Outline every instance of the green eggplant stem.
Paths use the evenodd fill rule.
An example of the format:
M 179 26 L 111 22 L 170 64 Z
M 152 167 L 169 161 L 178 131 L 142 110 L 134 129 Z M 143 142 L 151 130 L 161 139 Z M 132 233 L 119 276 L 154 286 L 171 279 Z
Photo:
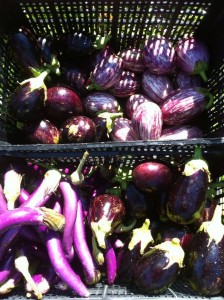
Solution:
M 79 163 L 78 167 L 77 168 L 71 175 L 71 180 L 73 184 L 77 186 L 78 185 L 82 184 L 84 180 L 84 175 L 82 173 L 83 168 L 89 155 L 88 151 L 85 151 L 81 160 Z

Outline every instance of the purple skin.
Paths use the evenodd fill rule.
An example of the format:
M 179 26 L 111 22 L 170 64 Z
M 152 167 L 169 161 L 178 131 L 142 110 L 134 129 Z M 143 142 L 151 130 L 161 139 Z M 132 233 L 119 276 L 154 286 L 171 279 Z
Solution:
M 78 68 L 76 67 L 71 68 L 67 67 L 66 66 L 64 70 L 62 70 L 62 74 L 65 79 L 66 83 L 68 83 L 71 87 L 76 89 L 80 92 L 84 94 L 87 92 L 86 85 L 87 87 L 87 79 L 88 79 L 86 74 Z
M 10 253 L 5 259 L 2 263 L 0 267 L 0 284 L 2 284 L 10 275 L 13 269 L 14 265 L 14 253 Z
M 207 101 L 205 95 L 195 88 L 188 88 L 180 90 L 182 89 L 175 90 L 168 96 L 166 100 L 161 106 L 162 115 L 164 124 L 169 125 L 181 125 L 186 123 L 190 121 L 197 116 L 199 116 L 202 112 L 206 110 L 207 105 Z
M 173 86 L 168 76 L 164 75 L 153 74 L 152 75 L 151 70 L 148 70 L 143 73 L 142 80 L 142 88 L 147 97 L 152 101 L 160 105 L 165 102 L 166 97 L 168 96 L 173 89 Z
M 3 189 L 1 183 L 0 186 L 0 214 L 6 211 L 7 209 L 7 203 L 6 199 L 4 195 Z
M 30 195 L 24 188 L 21 188 L 19 198 L 18 199 L 21 205 L 22 204 L 24 203 L 29 199 Z
M 46 234 L 46 245 L 51 263 L 53 266 L 56 273 L 57 273 L 61 280 L 62 280 L 75 292 L 80 296 L 83 297 L 87 297 L 89 296 L 89 292 L 87 288 L 80 278 L 74 271 L 70 265 L 64 254 L 62 245 L 60 237 L 60 234 L 54 231 L 50 230 L 48 230 Z
M 20 226 L 16 226 L 18 227 L 11 228 L 6 231 L 1 237 L 0 254 L 0 260 L 1 262 L 3 258 L 5 253 L 8 251 L 9 247 L 16 237 L 20 230 Z
M 175 78 L 174 85 L 176 89 L 179 88 L 183 88 L 194 87 L 198 87 L 202 86 L 202 81 L 200 76 L 198 75 L 192 75 L 183 71 L 179 71 L 178 73 L 177 71 Z
M 96 138 L 96 126 L 92 119 L 89 118 L 85 116 L 75 116 L 68 119 L 61 125 L 60 132 L 62 141 L 66 143 L 79 143 L 94 142 Z
M 83 105 L 81 100 L 77 93 L 71 89 L 61 86 L 55 86 L 47 89 L 47 98 L 45 102 L 45 107 L 46 117 L 53 122 L 62 122 L 68 118 L 75 115 L 79 115 L 83 113 Z
M 110 93 L 115 97 L 122 98 L 128 97 L 135 93 L 139 92 L 141 86 L 141 82 L 139 77 L 138 77 L 136 73 L 129 71 L 124 70 L 122 73 L 120 80 L 113 85 L 110 89 Z
M 59 185 L 59 189 L 61 190 L 63 197 L 64 202 L 63 200 L 64 205 L 63 210 L 63 214 L 66 220 L 66 223 L 63 231 L 62 238 L 62 243 L 66 258 L 70 261 L 72 260 L 74 256 L 73 241 L 73 230 L 76 218 L 77 208 L 78 197 L 76 192 L 69 182 L 63 181 L 61 181 Z
M 4 295 L 9 293 L 14 288 L 18 285 L 19 285 L 19 284 L 23 277 L 22 273 L 14 269 L 13 269 L 12 273 L 11 273 L 9 278 L 0 286 L 0 295 Z M 10 280 L 11 281 L 10 288 L 7 286 L 7 282 Z
M 106 45 L 105 48 L 96 53 L 95 56 L 92 56 L 91 63 L 92 69 L 94 69 L 97 64 L 98 64 L 104 59 L 113 54 L 114 54 L 114 52 L 110 46 L 108 45 Z
M 104 255 L 105 260 L 106 272 L 106 276 L 108 285 L 112 285 L 114 282 L 116 278 L 117 270 L 117 260 L 115 252 L 109 238 L 107 238 L 106 241 L 106 247 Z
M 22 226 L 19 232 L 19 235 L 26 240 L 32 242 L 38 243 L 42 243 L 41 239 L 36 235 L 35 231 L 31 230 L 33 229 L 29 227 L 31 226 Z
M 83 210 L 82 206 L 82 202 L 79 200 L 77 204 L 77 215 L 76 220 L 74 226 L 74 231 L 73 236 L 75 252 L 77 255 L 83 268 L 83 271 L 85 276 L 85 280 L 88 285 L 92 285 L 97 283 L 100 279 L 101 275 L 99 271 L 97 269 L 90 250 L 87 242 L 85 229 L 84 222 Z
M 147 40 L 146 41 L 145 45 L 143 48 L 142 53 L 143 59 L 147 67 L 151 72 L 151 73 L 158 74 L 170 74 L 174 72 L 174 62 L 175 50 L 171 42 L 165 38 L 163 37 L 159 38 L 155 37 L 152 37 Z
M 209 53 L 206 45 L 201 41 L 195 38 L 186 38 L 179 41 L 175 49 L 176 53 L 176 63 L 177 65 L 181 70 L 190 74 L 199 74 L 205 82 L 207 79 L 205 72 L 208 70 L 209 57 Z
M 107 92 L 101 91 L 103 92 L 101 92 L 96 91 L 89 94 L 83 99 L 83 103 L 86 113 L 91 117 L 95 117 L 99 112 L 106 111 L 111 113 L 115 113 L 119 111 L 120 107 L 118 102 L 114 96 Z
M 142 73 L 146 70 L 146 66 L 143 60 L 142 53 L 141 49 L 133 48 L 129 49 L 125 49 L 118 53 L 119 57 L 121 57 L 123 61 L 123 69 L 131 71 L 137 73 Z
M 183 139 L 202 138 L 203 136 L 203 132 L 199 127 L 191 125 L 182 125 L 178 126 L 171 126 L 163 129 L 160 137 L 159 140 L 174 140 Z
M 142 94 L 134 94 L 127 98 L 125 106 L 125 112 L 128 118 L 131 119 L 132 119 L 133 114 L 135 109 L 142 103 L 149 101 L 151 100 L 144 95 Z
M 119 81 L 122 74 L 122 63 L 123 63 L 122 59 L 117 56 L 113 54 L 103 59 L 100 63 L 96 65 L 93 71 L 90 76 L 90 79 L 94 88 L 98 90 L 107 90 L 112 87 L 115 83 Z
M 133 129 L 131 120 L 122 117 L 120 118 L 116 118 L 116 120 L 114 122 L 113 128 L 110 134 L 111 139 L 114 141 L 118 141 L 122 142 L 127 141 L 131 141 L 138 140 L 137 136 Z
M 137 135 L 139 140 L 158 140 L 161 135 L 162 127 L 163 123 L 162 114 L 160 107 L 155 103 L 154 103 L 150 101 L 142 103 L 135 109 L 135 110 L 133 114 L 132 121 L 132 125 L 136 134 Z

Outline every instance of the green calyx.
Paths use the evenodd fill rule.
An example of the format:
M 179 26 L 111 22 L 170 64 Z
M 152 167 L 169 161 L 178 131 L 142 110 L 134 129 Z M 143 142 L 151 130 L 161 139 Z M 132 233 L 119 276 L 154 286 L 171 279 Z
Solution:
M 82 158 L 81 159 L 77 168 L 74 172 L 70 175 L 71 181 L 75 186 L 79 186 L 82 185 L 85 179 L 83 173 L 82 173 L 84 165 L 85 165 L 86 161 L 89 156 L 89 155 L 88 151 L 85 151 Z
M 206 99 L 207 103 L 205 107 L 206 111 L 207 110 L 213 105 L 214 99 L 213 95 L 211 94 L 207 88 L 199 87 L 197 87 L 196 90 L 197 91 L 202 94 L 203 94 Z
M 106 249 L 106 237 L 110 234 L 112 227 L 112 220 L 110 221 L 104 216 L 97 222 L 91 222 L 91 228 L 94 236 L 95 236 L 98 246 L 103 249 Z
M 208 82 L 207 81 L 206 71 L 208 70 L 208 62 L 204 61 L 198 61 L 195 65 L 195 67 L 193 73 L 193 74 L 197 74 L 200 75 L 204 82 Z
M 119 117 L 123 117 L 123 112 L 112 113 L 104 111 L 103 112 L 99 112 L 97 115 L 97 116 L 106 120 L 107 136 L 108 134 L 108 137 L 111 132 L 113 128 L 113 126 L 115 119 Z
M 107 44 L 110 40 L 112 36 L 111 35 L 110 33 L 104 36 L 97 35 L 99 36 L 97 36 L 95 41 L 93 45 L 94 48 L 98 50 L 104 49 Z
M 44 70 L 39 76 L 30 78 L 25 80 L 19 84 L 21 85 L 25 85 L 23 84 L 29 83 L 30 87 L 30 92 L 32 92 L 42 88 L 45 90 L 45 95 L 47 89 L 45 84 L 44 81 L 47 76 L 50 72 L 50 70 Z M 46 99 L 46 96 L 45 97 Z

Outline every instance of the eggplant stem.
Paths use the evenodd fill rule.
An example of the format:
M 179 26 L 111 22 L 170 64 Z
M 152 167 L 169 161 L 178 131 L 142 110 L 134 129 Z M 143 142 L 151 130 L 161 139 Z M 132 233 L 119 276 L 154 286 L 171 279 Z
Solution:
M 70 176 L 72 183 L 76 186 L 81 185 L 83 183 L 84 179 L 84 175 L 82 173 L 83 168 L 89 155 L 89 152 L 87 151 L 85 151 L 81 160 L 79 163 L 79 164 L 77 168 Z
M 194 151 L 194 155 L 193 155 L 192 159 L 196 159 L 194 160 L 199 159 L 203 159 L 201 147 L 200 146 L 196 146 Z
M 131 221 L 131 223 L 129 225 L 119 224 L 114 230 L 115 233 L 122 233 L 131 231 L 133 229 L 137 222 L 137 219 L 133 218 Z
M 100 249 L 99 248 L 97 244 L 97 242 L 95 236 L 92 236 L 92 252 L 94 259 L 98 265 L 103 265 L 104 263 L 104 256 Z

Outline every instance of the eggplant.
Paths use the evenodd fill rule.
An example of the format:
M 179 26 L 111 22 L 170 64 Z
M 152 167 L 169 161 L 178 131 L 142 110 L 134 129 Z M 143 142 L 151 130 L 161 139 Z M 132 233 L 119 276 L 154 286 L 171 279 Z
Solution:
M 139 73 L 143 73 L 146 69 L 147 68 L 143 60 L 142 54 L 142 50 L 139 48 L 131 48 L 129 49 L 125 49 L 121 50 L 118 54 L 118 56 L 122 58 L 123 62 L 123 68 L 124 70 L 128 70 L 132 72 Z
M 175 48 L 176 58 L 175 56 L 175 61 L 178 67 L 185 72 L 189 73 L 190 74 L 199 74 L 204 81 L 207 81 L 206 71 L 208 70 L 209 64 L 209 53 L 207 45 L 203 42 L 197 38 L 193 37 L 185 37 L 187 38 L 180 39 L 177 44 Z
M 143 91 L 148 98 L 152 101 L 160 105 L 165 102 L 166 98 L 171 92 L 174 89 L 172 84 L 171 81 L 167 75 L 163 75 L 153 74 L 152 75 L 151 70 L 148 70 L 143 73 L 142 78 L 142 87 Z
M 115 195 L 106 193 L 101 195 L 94 197 L 90 203 L 88 215 L 87 217 L 89 225 L 91 228 L 93 235 L 96 239 L 99 247 L 105 249 L 106 245 L 105 241 L 106 237 L 112 233 L 117 226 L 121 224 L 124 218 L 126 213 L 125 206 L 123 202 L 120 198 Z
M 102 91 L 96 91 L 89 93 L 83 100 L 83 105 L 88 116 L 93 117 L 97 116 L 100 112 L 105 111 L 111 113 L 115 113 L 120 111 L 120 107 L 119 103 L 114 96 L 109 93 L 110 92 Z
M 67 55 L 70 56 L 79 57 L 86 56 L 91 54 L 93 50 L 93 39 L 89 35 L 79 32 L 76 32 L 72 33 L 68 33 L 61 37 L 61 41 L 64 49 L 62 50 L 65 50 Z
M 161 134 L 163 122 L 162 113 L 160 108 L 156 103 L 149 101 L 147 102 L 141 103 L 134 111 L 132 118 L 132 125 L 137 136 L 139 140 L 158 140 Z
M 141 103 L 146 102 L 151 100 L 144 95 L 142 94 L 134 94 L 130 96 L 129 96 L 126 101 L 125 106 L 125 111 L 127 118 L 132 119 L 133 113 L 136 108 L 141 104 Z
M 120 80 L 122 73 L 122 66 L 123 62 L 121 58 L 120 58 L 116 55 L 113 54 L 105 58 L 99 63 L 95 66 L 94 70 L 92 71 L 90 75 L 90 79 L 91 83 L 89 84 L 88 89 L 104 90 L 108 90 L 110 88 Z
M 213 101 L 213 97 L 211 93 L 205 88 L 201 88 L 195 87 L 196 88 L 177 89 L 170 93 L 166 99 L 166 100 L 160 107 L 162 112 L 163 120 L 164 124 L 169 125 L 181 125 L 189 122 L 198 117 L 206 110 L 211 107 Z
M 202 85 L 202 81 L 200 76 L 198 75 L 190 74 L 186 72 L 182 71 L 177 71 L 174 80 L 174 85 L 176 89 L 181 88 L 181 89 L 185 88 L 194 87 L 201 87 Z
M 148 251 L 142 255 L 142 256 L 137 262 L 134 273 L 134 283 L 140 291 L 146 294 L 161 294 L 165 292 L 173 283 L 176 279 L 180 271 L 183 266 L 184 255 L 184 251 L 180 245 L 179 239 L 175 238 L 170 241 L 164 242 L 153 247 Z
M 89 117 L 78 115 L 80 116 L 74 116 L 69 118 L 63 122 L 60 128 L 60 132 L 61 140 L 66 143 L 76 143 L 91 142 L 95 141 L 96 137 L 96 128 L 95 124 L 92 119 L 88 118 Z
M 131 141 L 138 140 L 138 138 L 133 128 L 131 120 L 121 117 L 119 117 L 114 120 L 113 128 L 112 126 L 112 131 L 110 132 L 110 136 L 113 141 Z
M 185 265 L 184 270 L 184 274 L 187 282 L 190 287 L 199 294 L 205 296 L 213 296 L 218 295 L 222 292 L 224 284 L 224 226 L 221 221 L 222 213 L 222 206 L 217 204 L 211 221 L 207 221 L 203 222 L 193 238 L 191 243 L 185 256 L 184 263 Z
M 203 133 L 202 129 L 195 125 L 186 124 L 184 125 L 169 126 L 163 129 L 162 130 L 159 140 L 173 140 L 186 139 L 201 138 L 203 137 Z
M 101 61 L 109 56 L 114 54 L 114 52 L 110 45 L 106 45 L 103 49 L 99 49 L 101 50 L 96 52 L 98 53 L 93 54 L 91 57 L 91 69 L 94 69 L 96 65 L 100 63 Z
M 87 93 L 87 87 L 88 77 L 86 73 L 78 67 L 77 66 L 71 67 L 73 66 L 64 66 L 66 67 L 62 67 L 61 70 L 62 80 L 67 84 L 73 89 L 77 90 L 79 92 L 84 95 Z
M 98 142 L 104 142 L 109 141 L 108 131 L 107 126 L 107 119 L 101 117 L 95 116 L 97 117 L 92 117 L 92 119 L 96 127 L 96 137 L 95 141 Z
M 195 222 L 200 218 L 205 207 L 206 201 L 207 192 L 210 179 L 209 167 L 206 161 L 203 159 L 200 147 L 196 147 L 194 155 L 184 164 L 184 168 L 183 172 L 179 173 L 169 191 L 167 202 L 167 214 L 170 220 L 176 223 L 181 224 L 191 224 Z
M 174 175 L 172 169 L 166 164 L 162 162 L 150 161 L 146 162 L 140 163 L 133 169 L 132 175 L 132 179 L 136 187 L 145 192 L 151 193 L 152 192 L 163 192 L 169 189 L 170 185 L 173 183 Z
M 158 37 L 154 36 L 147 39 L 146 38 L 145 44 L 142 50 L 142 53 L 143 59 L 147 67 L 151 72 L 151 73 L 158 74 L 170 74 L 174 72 L 175 66 L 174 60 L 175 56 L 175 50 L 173 45 L 167 38 L 163 37 Z
M 45 103 L 45 114 L 46 118 L 47 118 L 54 123 L 59 123 L 59 124 L 64 121 L 70 117 L 82 114 L 83 112 L 83 105 L 81 100 L 78 94 L 73 90 L 69 88 L 61 86 L 54 86 L 47 89 L 47 95 Z

